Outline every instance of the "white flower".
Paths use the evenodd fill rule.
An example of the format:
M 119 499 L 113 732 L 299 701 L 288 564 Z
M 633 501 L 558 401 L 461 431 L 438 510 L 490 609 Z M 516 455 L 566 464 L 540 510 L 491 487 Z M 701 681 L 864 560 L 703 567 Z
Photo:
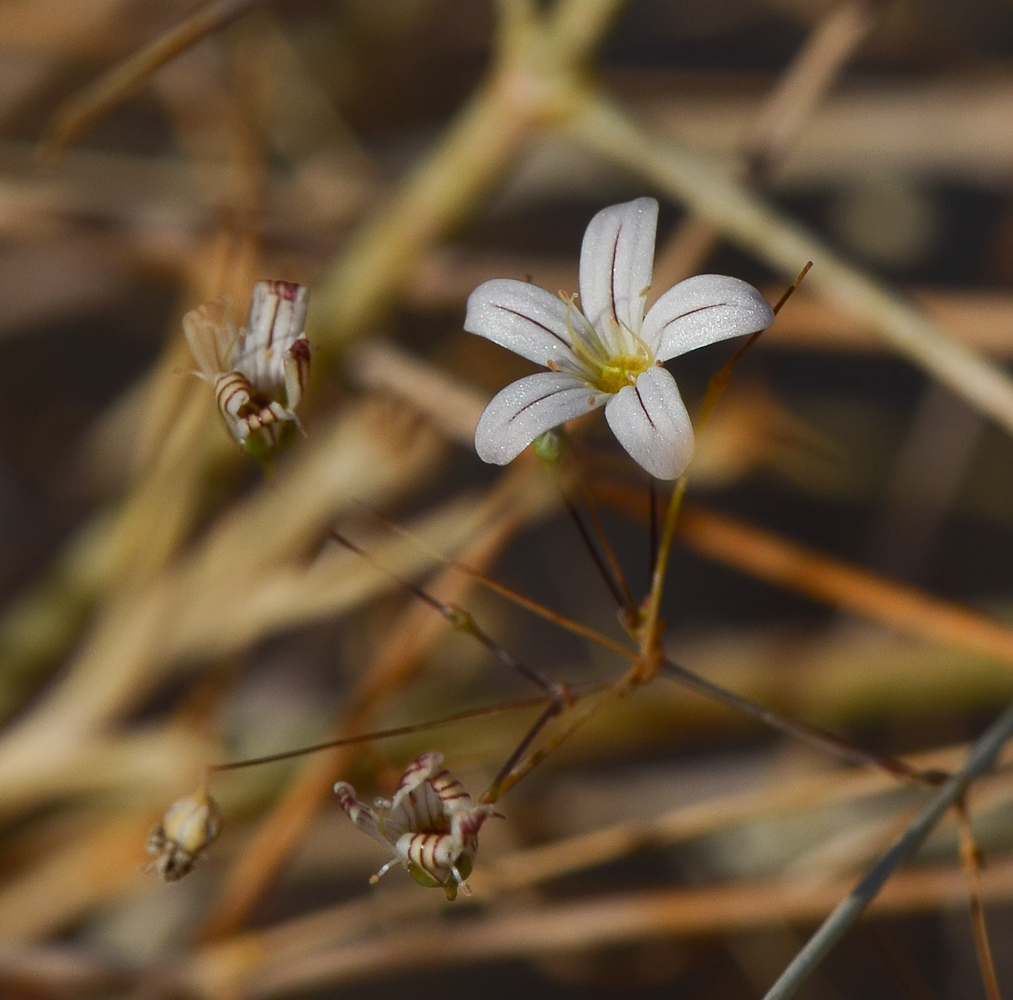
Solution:
M 419 884 L 429 887 L 442 887 L 450 900 L 456 898 L 457 891 L 471 872 L 480 828 L 488 817 L 495 814 L 492 805 L 481 804 L 476 807 L 460 782 L 442 767 L 443 755 L 435 750 L 421 754 L 407 766 L 392 800 L 377 799 L 372 808 L 356 799 L 354 788 L 344 781 L 333 786 L 340 804 L 355 825 L 387 847 L 394 855 L 370 881 L 375 882 L 394 865 L 401 864 Z
M 279 444 L 282 428 L 288 423 L 300 426 L 295 412 L 308 378 L 310 359 L 309 343 L 303 331 L 308 304 L 308 289 L 302 285 L 281 281 L 259 281 L 254 288 L 247 327 L 237 330 L 229 317 L 225 302 L 208 303 L 188 312 L 183 320 L 184 332 L 199 370 L 196 374 L 213 386 L 221 415 L 234 438 L 243 448 L 254 453 L 268 453 Z
M 717 275 L 694 276 L 666 291 L 645 315 L 646 296 L 651 282 L 658 206 L 654 199 L 642 198 L 604 209 L 593 218 L 584 235 L 579 268 L 579 299 L 558 297 L 534 285 L 511 279 L 494 279 L 479 286 L 469 298 L 464 327 L 551 370 L 515 381 L 495 396 L 481 417 L 475 436 L 476 450 L 484 461 L 502 465 L 511 461 L 539 434 L 605 404 L 608 423 L 623 447 L 648 473 L 663 480 L 680 477 L 693 456 L 693 428 L 675 381 L 662 362 L 721 340 L 762 330 L 773 321 L 774 312 L 754 287 L 736 278 Z

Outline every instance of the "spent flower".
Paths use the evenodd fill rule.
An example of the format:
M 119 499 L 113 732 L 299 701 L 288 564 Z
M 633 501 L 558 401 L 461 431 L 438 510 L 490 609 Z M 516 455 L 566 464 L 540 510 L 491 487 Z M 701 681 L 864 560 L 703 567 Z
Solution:
M 220 413 L 228 429 L 240 446 L 256 457 L 267 457 L 278 447 L 287 428 L 300 426 L 296 411 L 308 378 L 311 352 L 303 329 L 308 305 L 308 287 L 298 284 L 275 280 L 258 282 L 254 288 L 247 326 L 237 329 L 229 316 L 227 304 L 221 301 L 205 304 L 187 313 L 183 320 L 185 334 L 198 368 L 197 375 L 212 385 Z
M 650 474 L 660 479 L 678 479 L 692 459 L 694 440 L 692 425 L 673 376 L 662 366 L 665 361 L 712 343 L 765 329 L 775 318 L 772 309 L 754 287 L 734 277 L 701 274 L 676 284 L 644 312 L 652 275 L 658 203 L 650 197 L 603 209 L 591 220 L 583 239 L 579 268 L 579 296 L 556 296 L 532 284 L 510 278 L 483 282 L 469 297 L 464 328 L 549 369 L 514 382 L 494 396 L 478 423 L 475 438 L 477 452 L 484 461 L 505 465 L 542 433 L 604 405 L 609 425 L 622 446 Z
M 346 782 L 338 782 L 334 787 L 339 803 L 356 826 L 376 839 L 395 855 L 371 879 L 372 884 L 394 866 L 400 863 L 421 886 L 443 888 L 449 901 L 453 900 L 472 870 L 479 830 L 489 816 L 496 815 L 491 804 L 475 805 L 461 783 L 442 766 L 443 755 L 435 750 L 421 753 L 407 766 L 392 800 L 376 799 L 373 808 L 358 800 L 354 788 Z
M 201 853 L 219 834 L 221 826 L 221 812 L 215 801 L 202 786 L 197 791 L 174 802 L 165 813 L 160 824 L 152 830 L 146 846 L 149 854 L 155 855 L 155 859 L 149 867 L 165 881 L 176 881 L 190 872 Z

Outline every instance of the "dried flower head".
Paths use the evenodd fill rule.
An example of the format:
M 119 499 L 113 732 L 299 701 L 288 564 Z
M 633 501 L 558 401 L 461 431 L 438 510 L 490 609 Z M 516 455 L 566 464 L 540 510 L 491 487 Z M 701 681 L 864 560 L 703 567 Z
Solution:
M 159 825 L 151 832 L 147 845 L 148 853 L 157 856 L 148 869 L 154 871 L 165 881 L 175 881 L 189 873 L 200 854 L 219 834 L 221 826 L 221 814 L 217 803 L 201 788 L 194 793 L 179 799 L 170 806 Z
M 229 318 L 226 304 L 220 301 L 206 304 L 188 312 L 183 320 L 185 334 L 198 368 L 197 375 L 213 386 L 219 410 L 231 434 L 243 448 L 256 457 L 267 457 L 280 445 L 285 429 L 300 426 L 295 412 L 308 379 L 310 362 L 309 343 L 303 331 L 308 304 L 308 287 L 283 281 L 259 281 L 254 288 L 247 326 L 238 330 Z
M 453 900 L 472 870 L 479 830 L 488 817 L 496 814 L 490 804 L 475 805 L 461 783 L 442 767 L 443 755 L 435 750 L 421 754 L 408 765 L 392 800 L 376 799 L 373 808 L 357 800 L 352 786 L 344 782 L 335 783 L 334 790 L 342 807 L 356 826 L 386 846 L 394 855 L 370 881 L 375 882 L 396 864 L 401 864 L 421 886 L 443 888 L 449 901 Z
M 584 235 L 579 266 L 580 297 L 556 296 L 527 282 L 496 278 L 479 286 L 469 298 L 464 327 L 550 370 L 515 381 L 495 396 L 480 419 L 475 436 L 476 451 L 484 461 L 506 465 L 545 431 L 604 405 L 607 421 L 620 443 L 647 472 L 660 479 L 676 479 L 686 470 L 694 452 L 693 428 L 674 379 L 662 362 L 717 341 L 762 330 L 773 322 L 774 312 L 754 287 L 738 279 L 719 275 L 698 275 L 673 286 L 646 311 L 646 298 L 651 283 L 658 204 L 653 198 L 643 198 L 604 209 L 593 218 Z

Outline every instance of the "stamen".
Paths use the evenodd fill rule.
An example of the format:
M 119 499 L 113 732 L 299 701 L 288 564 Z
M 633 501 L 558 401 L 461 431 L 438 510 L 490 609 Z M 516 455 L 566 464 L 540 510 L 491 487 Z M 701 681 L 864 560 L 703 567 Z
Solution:
M 399 859 L 395 857 L 383 865 L 379 871 L 370 877 L 369 882 L 370 885 L 375 885 L 387 872 L 400 863 Z

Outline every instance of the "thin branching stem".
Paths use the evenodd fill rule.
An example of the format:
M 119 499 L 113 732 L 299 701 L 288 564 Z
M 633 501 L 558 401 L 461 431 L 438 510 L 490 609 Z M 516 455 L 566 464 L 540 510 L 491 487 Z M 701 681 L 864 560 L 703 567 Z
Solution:
M 602 548 L 604 556 L 622 592 L 622 604 L 629 615 L 636 615 L 636 606 L 626 579 L 604 526 L 593 498 L 587 491 L 582 489 L 582 498 L 593 528 L 596 532 Z
M 255 758 L 250 758 L 213 765 L 207 769 L 212 773 L 226 772 L 284 761 L 335 748 L 393 738 L 444 727 L 459 722 L 478 718 L 488 715 L 534 707 L 552 699 L 550 695 L 532 698 L 473 709 L 456 713 L 433 720 L 339 738 L 295 749 Z
M 554 699 L 543 711 L 536 720 L 500 769 L 486 791 L 482 795 L 480 801 L 488 803 L 496 802 L 502 793 L 504 783 L 517 766 L 539 734 L 551 720 L 562 712 L 562 706 Z
M 635 659 L 637 652 L 592 628 L 552 610 L 499 582 L 471 566 L 440 552 L 415 533 L 373 510 L 366 508 L 370 514 L 391 531 L 411 541 L 429 556 L 443 565 L 456 569 L 469 576 L 486 588 L 527 611 L 568 631 L 572 634 L 598 645 L 626 659 Z
M 751 700 L 738 695 L 706 679 L 669 659 L 665 659 L 660 666 L 660 672 L 674 681 L 699 693 L 714 699 L 734 710 L 753 718 L 769 727 L 801 741 L 846 762 L 883 770 L 895 777 L 911 780 L 937 787 L 950 777 L 948 773 L 937 770 L 922 770 L 911 766 L 901 759 L 869 751 L 819 727 L 788 718 Z
M 55 164 L 66 147 L 139 89 L 152 74 L 205 37 L 224 28 L 264 0 L 211 0 L 154 40 L 113 67 L 65 103 L 56 113 L 43 139 L 38 155 L 41 162 L 51 166 Z
M 650 476 L 648 492 L 649 536 L 648 582 L 652 581 L 657 563 L 658 551 L 658 494 L 656 480 Z
M 829 916 L 791 963 L 766 995 L 764 1000 L 786 1000 L 793 996 L 858 919 L 896 870 L 910 858 L 947 812 L 962 799 L 973 780 L 989 770 L 1006 743 L 1013 735 L 1013 706 L 1010 706 L 975 744 L 964 765 L 935 792 L 927 804 L 890 849 Z
M 966 796 L 962 796 L 954 805 L 958 828 L 961 860 L 968 882 L 968 894 L 975 945 L 984 986 L 988 1000 L 1003 1000 L 995 968 L 982 900 L 981 879 L 982 857 L 974 836 Z
M 440 600 L 417 585 L 390 572 L 382 564 L 354 542 L 335 531 L 330 531 L 329 537 L 365 560 L 372 566 L 418 599 L 437 611 L 454 630 L 471 635 L 507 667 L 525 677 L 555 699 L 565 703 L 571 699 L 569 688 L 552 680 L 542 673 L 519 660 L 500 645 L 479 626 L 467 610 Z
M 677 481 L 671 495 L 657 552 L 652 579 L 640 631 L 642 664 L 634 665 L 634 671 L 641 669 L 645 680 L 654 669 L 649 665 L 660 642 L 659 625 L 660 606 L 665 578 L 679 513 L 686 490 L 688 479 L 684 473 Z
M 584 519 L 576 505 L 566 492 L 561 490 L 561 494 L 565 507 L 581 538 L 597 570 L 617 605 L 632 609 L 633 603 L 624 582 L 615 574 L 615 569 L 599 550 Z

